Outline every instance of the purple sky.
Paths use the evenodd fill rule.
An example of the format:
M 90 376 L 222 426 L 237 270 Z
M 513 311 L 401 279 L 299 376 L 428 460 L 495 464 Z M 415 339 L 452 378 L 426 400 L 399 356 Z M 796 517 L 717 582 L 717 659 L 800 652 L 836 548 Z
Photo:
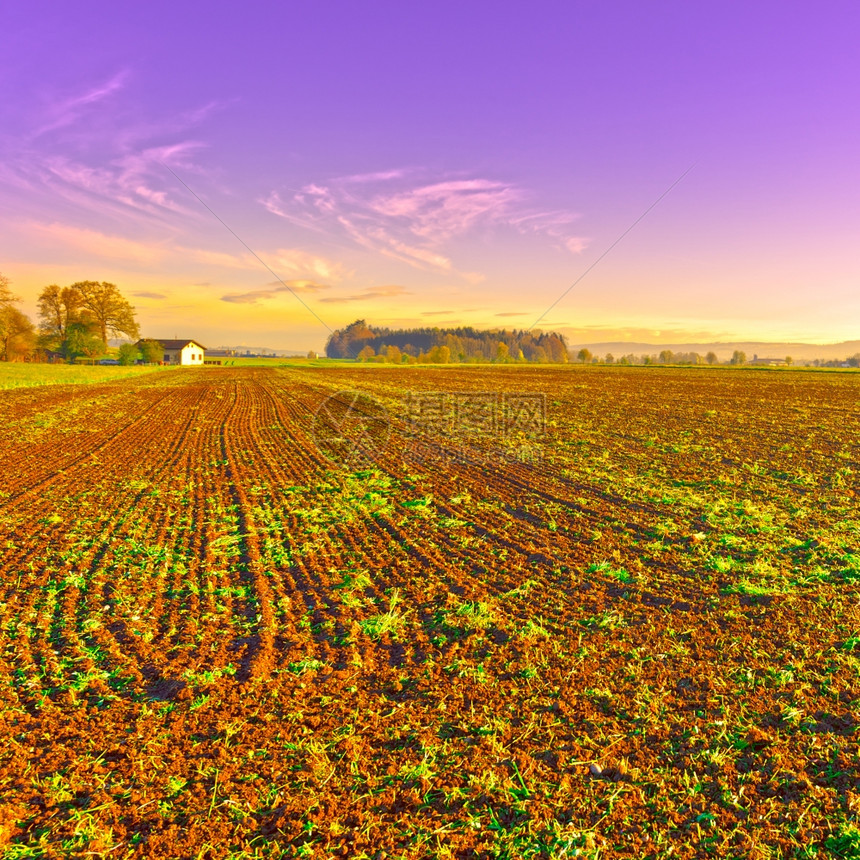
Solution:
M 540 324 L 567 331 L 574 341 L 755 339 L 833 341 L 860 337 L 860 70 L 857 59 L 860 7 L 855 3 L 491 3 L 156 3 L 5 3 L 0 11 L 0 263 L 31 314 L 41 286 L 84 279 L 113 280 L 134 301 L 146 336 L 196 336 L 211 345 L 246 343 L 276 347 L 321 348 L 329 332 L 161 165 L 168 165 L 333 329 L 359 317 L 387 325 L 454 324 L 527 327 L 693 163 L 687 176 Z

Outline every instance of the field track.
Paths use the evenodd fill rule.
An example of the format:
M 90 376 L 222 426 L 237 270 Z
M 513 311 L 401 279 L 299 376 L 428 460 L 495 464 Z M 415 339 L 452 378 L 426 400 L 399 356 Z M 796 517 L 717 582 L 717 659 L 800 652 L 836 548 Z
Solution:
M 471 367 L 297 367 L 183 369 L 102 384 L 15 390 L 0 398 L 0 857 L 108 857 L 860 857 L 860 375 L 699 369 Z M 384 433 L 372 438 L 368 461 L 334 462 L 320 427 L 321 404 L 348 406 L 353 390 L 372 395 Z M 540 394 L 544 409 L 541 428 L 505 425 L 498 417 L 507 396 Z M 470 400 L 485 393 L 495 413 L 492 423 L 469 422 Z M 414 405 L 444 403 L 444 417 L 415 419 Z

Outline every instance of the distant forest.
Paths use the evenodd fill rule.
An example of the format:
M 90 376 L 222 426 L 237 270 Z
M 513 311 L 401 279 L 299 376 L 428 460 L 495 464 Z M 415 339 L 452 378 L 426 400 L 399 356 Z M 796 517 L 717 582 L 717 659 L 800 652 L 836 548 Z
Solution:
M 564 337 L 559 333 L 497 330 L 481 330 L 470 327 L 446 328 L 392 329 L 369 326 L 365 320 L 358 320 L 344 329 L 335 331 L 326 344 L 326 355 L 330 358 L 343 358 L 390 363 L 448 363 L 529 361 L 534 362 L 567 363 L 569 359 L 568 350 Z

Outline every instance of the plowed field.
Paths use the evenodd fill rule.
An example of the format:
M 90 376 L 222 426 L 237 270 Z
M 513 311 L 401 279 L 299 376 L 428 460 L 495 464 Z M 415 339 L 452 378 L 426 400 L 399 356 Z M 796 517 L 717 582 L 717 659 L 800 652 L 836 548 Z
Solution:
M 0 857 L 220 858 L 283 857 L 761 857 L 860 857 L 860 409 L 860 375 L 649 368 L 296 368 L 183 369 L 104 384 L 19 390 L 0 394 Z M 515 406 L 525 393 L 541 415 Z

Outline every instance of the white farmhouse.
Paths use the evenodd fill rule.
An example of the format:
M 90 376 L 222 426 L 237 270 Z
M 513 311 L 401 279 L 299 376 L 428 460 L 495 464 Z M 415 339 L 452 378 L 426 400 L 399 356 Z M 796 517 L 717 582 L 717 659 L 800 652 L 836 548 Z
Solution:
M 158 339 L 163 347 L 163 363 L 172 365 L 195 366 L 203 366 L 206 348 L 196 341 L 188 339 Z

